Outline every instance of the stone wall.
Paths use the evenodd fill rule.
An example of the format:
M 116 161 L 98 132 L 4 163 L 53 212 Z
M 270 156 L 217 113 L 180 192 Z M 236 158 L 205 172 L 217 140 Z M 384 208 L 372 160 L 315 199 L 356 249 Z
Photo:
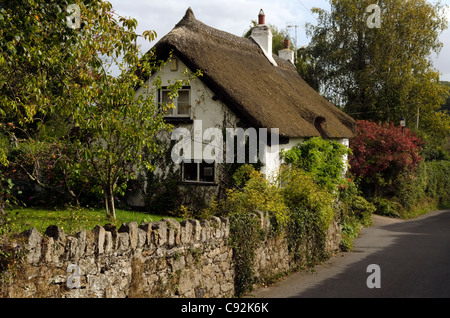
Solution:
M 43 235 L 33 228 L 21 234 L 21 239 L 16 244 L 25 246 L 28 252 L 25 264 L 14 278 L 14 282 L 1 290 L 1 297 L 91 297 L 112 298 L 135 297 L 175 297 L 204 298 L 232 297 L 234 293 L 234 275 L 233 252 L 228 243 L 229 233 L 229 219 L 214 217 L 207 220 L 188 220 L 181 222 L 170 219 L 139 225 L 135 222 L 123 224 L 118 230 L 112 225 L 97 226 L 91 231 L 83 231 L 73 235 L 66 235 L 63 230 L 55 226 L 50 226 Z M 272 276 L 287 272 L 293 264 L 288 251 L 286 240 L 282 237 L 271 237 L 263 241 L 257 250 L 254 268 L 257 277 Z M 338 249 L 339 242 L 335 237 L 340 235 L 340 229 L 338 225 L 330 236 L 327 247 L 331 252 Z M 262 227 L 266 228 L 270 227 L 270 221 L 259 212 Z

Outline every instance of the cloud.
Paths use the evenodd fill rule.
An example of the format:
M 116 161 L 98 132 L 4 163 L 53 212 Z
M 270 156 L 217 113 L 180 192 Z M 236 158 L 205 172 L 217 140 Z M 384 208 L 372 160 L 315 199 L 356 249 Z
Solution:
M 440 36 L 440 40 L 443 44 L 443 47 L 438 56 L 434 60 L 434 66 L 440 71 L 441 75 L 440 79 L 444 81 L 450 81 L 450 59 L 448 58 L 450 55 L 450 29 L 445 29 Z M 448 22 L 450 22 L 450 7 L 446 7 L 445 14 Z
M 266 15 L 266 22 L 274 25 L 281 29 L 285 29 L 288 24 L 298 25 L 299 44 L 306 44 L 305 31 L 303 27 L 307 21 L 314 19 L 305 7 L 309 9 L 315 6 L 322 6 L 329 1 L 325 0 L 314 1 L 310 0 L 229 0 L 225 1 L 213 0 L 208 1 L 200 0 L 166 0 L 162 1 L 136 0 L 109 0 L 116 12 L 121 15 L 135 18 L 138 22 L 138 33 L 147 30 L 156 30 L 159 39 L 168 33 L 183 16 L 187 8 L 191 7 L 197 19 L 212 27 L 240 36 L 249 28 L 252 20 L 256 20 L 260 9 L 263 9 Z M 156 43 L 147 44 L 142 43 L 142 50 L 147 50 Z M 295 34 L 292 29 L 292 37 Z
M 306 38 L 304 26 L 306 22 L 317 23 L 310 11 L 314 6 L 329 10 L 330 5 L 328 0 L 229 0 L 225 1 L 221 0 L 165 0 L 161 1 L 151 0 L 109 0 L 118 14 L 135 18 L 138 22 L 138 32 L 141 33 L 146 30 L 155 30 L 158 35 L 157 41 L 167 34 L 184 15 L 187 8 L 191 7 L 197 19 L 212 27 L 240 36 L 250 27 L 252 20 L 256 20 L 260 9 L 263 9 L 266 15 L 266 23 L 272 24 L 284 30 L 288 24 L 298 25 L 297 32 L 298 38 L 296 43 L 300 46 L 308 44 L 310 39 Z M 446 29 L 442 34 L 440 38 L 444 46 L 438 57 L 433 59 L 435 67 L 442 73 L 442 80 L 450 80 L 450 58 L 450 30 Z M 141 49 L 144 53 L 157 42 L 147 43 L 140 41 Z M 450 22 L 450 7 L 444 12 Z M 295 29 L 291 28 L 291 37 L 295 36 Z M 450 4 L 450 0 L 443 0 L 445 4 Z

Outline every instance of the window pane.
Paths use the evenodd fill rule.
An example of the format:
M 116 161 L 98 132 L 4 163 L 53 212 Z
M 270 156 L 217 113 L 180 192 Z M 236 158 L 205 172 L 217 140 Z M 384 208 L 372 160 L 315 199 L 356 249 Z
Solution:
M 197 170 L 198 164 L 196 163 L 184 163 L 183 180 L 188 181 L 197 181 Z
M 161 93 L 161 103 L 162 107 L 170 107 L 164 113 L 164 115 L 173 115 L 174 109 L 173 105 L 169 105 L 173 102 L 169 97 L 169 91 L 167 90 L 162 90 Z
M 177 101 L 177 105 L 178 105 L 177 109 L 177 113 L 178 115 L 182 115 L 189 116 L 190 114 L 190 104 L 189 91 L 187 90 L 181 90 L 178 92 L 179 94 Z
M 214 182 L 215 180 L 215 174 L 214 167 L 214 163 L 210 164 L 206 163 L 201 163 L 200 166 L 200 181 L 203 182 Z

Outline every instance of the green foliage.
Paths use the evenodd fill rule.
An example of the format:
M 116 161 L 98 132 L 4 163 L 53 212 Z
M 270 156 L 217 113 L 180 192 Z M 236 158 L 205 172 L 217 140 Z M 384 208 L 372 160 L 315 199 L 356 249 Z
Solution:
M 424 149 L 422 153 L 423 159 L 426 161 L 442 161 L 444 160 L 449 161 L 450 159 L 450 154 L 441 147 L 437 146 L 438 147 L 431 145 L 425 145 Z
M 433 66 L 430 56 L 435 53 L 439 53 L 442 47 L 439 36 L 447 27 L 447 21 L 442 9 L 444 5 L 439 1 L 434 2 L 419 0 L 410 0 L 406 6 L 404 0 L 384 0 L 376 2 L 381 8 L 381 28 L 367 28 L 367 19 L 370 14 L 365 12 L 366 8 L 375 2 L 371 0 L 330 0 L 330 10 L 314 9 L 317 16 L 317 25 L 307 25 L 307 33 L 312 40 L 303 53 L 310 62 L 310 70 L 318 81 L 322 94 L 334 104 L 343 108 L 356 119 L 370 119 L 376 121 L 399 121 L 403 115 L 409 127 L 415 127 L 417 111 L 420 107 L 420 130 L 433 130 L 437 123 L 435 114 L 445 99 L 446 87 L 439 82 L 439 73 Z
M 445 111 L 450 112 L 450 82 L 446 81 L 441 81 L 441 85 L 442 84 L 446 86 L 447 86 L 448 93 L 449 93 L 447 97 L 445 102 L 441 108 L 441 110 Z
M 343 172 L 345 167 L 344 156 L 349 154 L 350 150 L 345 146 L 335 141 L 326 140 L 320 137 L 316 137 L 308 140 L 287 151 L 284 151 L 282 155 L 285 161 L 297 168 L 302 169 L 308 174 L 312 176 L 317 183 L 331 191 L 333 191 L 342 178 Z
M 375 208 L 373 204 L 367 201 L 362 195 L 355 182 L 350 179 L 345 179 L 342 183 L 338 188 L 339 192 L 339 200 L 343 219 L 348 218 L 353 218 L 362 226 L 368 226 L 372 224 L 371 215 L 375 212 Z
M 13 195 L 12 190 L 14 186 L 14 185 L 11 179 L 8 179 L 4 178 L 3 173 L 0 168 L 0 215 L 2 215 L 5 213 L 5 209 L 9 206 L 15 203 L 16 203 L 16 197 Z
M 312 177 L 301 170 L 296 168 L 286 168 L 281 170 L 280 177 L 280 182 L 281 186 L 280 191 L 282 199 L 290 211 L 292 217 L 292 211 L 296 211 L 298 209 L 303 209 L 314 216 L 321 231 L 325 232 L 329 226 L 334 217 L 335 212 L 333 208 L 335 198 L 333 194 L 315 183 L 313 177 Z
M 360 229 L 360 225 L 355 219 L 351 218 L 345 218 L 341 223 L 342 230 L 341 231 L 341 235 L 340 250 L 344 252 L 346 252 L 350 251 L 353 247 L 353 240 L 358 237 Z
M 245 165 L 235 171 L 234 177 L 237 187 L 229 190 L 225 199 L 214 203 L 207 209 L 210 214 L 226 216 L 230 218 L 230 229 L 231 243 L 235 251 L 234 256 L 237 268 L 236 279 L 239 294 L 248 291 L 254 282 L 253 263 L 255 249 L 265 234 L 278 235 L 285 235 L 288 241 L 289 250 L 296 262 L 300 265 L 313 265 L 321 261 L 327 256 L 325 247 L 327 231 L 336 214 L 335 195 L 314 182 L 312 176 L 297 168 L 284 168 L 280 174 L 277 184 L 272 184 L 259 172 L 250 165 Z M 256 219 L 253 213 L 258 210 L 269 213 L 272 217 L 271 221 L 272 233 L 264 233 Z
M 282 194 L 277 186 L 269 182 L 261 172 L 256 170 L 252 165 L 244 165 L 238 169 L 234 175 L 236 181 L 237 187 L 233 189 L 227 189 L 226 199 L 213 203 L 209 209 L 211 214 L 228 216 L 228 215 L 252 213 L 256 211 L 264 211 L 272 213 L 275 217 L 278 224 L 282 227 L 288 220 L 288 210 L 283 200 Z
M 302 206 L 290 209 L 289 222 L 286 227 L 286 234 L 288 241 L 288 247 L 290 252 L 293 256 L 294 261 L 300 264 L 304 264 L 307 266 L 312 266 L 324 260 L 328 255 L 325 250 L 326 238 L 326 224 L 327 220 L 322 219 L 320 214 L 316 213 L 313 211 Z
M 15 275 L 16 275 L 25 259 L 27 253 L 26 249 L 21 244 L 14 242 L 4 235 L 0 237 L 0 287 L 4 284 L 10 284 Z
M 375 213 L 383 216 L 392 217 L 411 218 L 426 212 L 431 209 L 446 208 L 450 205 L 450 171 L 450 161 L 427 161 L 421 162 L 413 172 L 406 172 L 399 175 L 391 185 L 392 189 L 388 192 L 379 193 L 368 198 L 376 209 Z
M 405 175 L 401 176 L 400 185 L 398 191 L 398 195 L 395 199 L 402 206 L 404 214 L 413 213 L 415 208 L 420 207 L 420 205 L 429 200 L 436 202 L 437 206 L 444 208 L 450 206 L 450 161 L 433 161 L 429 162 L 424 162 L 420 164 L 414 175 Z
M 261 232 L 260 225 L 257 218 L 253 215 L 248 213 L 246 214 L 234 214 L 230 216 L 230 235 L 229 239 L 230 245 L 233 249 L 233 260 L 235 267 L 235 292 L 238 297 L 252 290 L 255 279 L 253 266 L 255 257 L 255 252 L 259 242 L 261 242 Z
M 381 197 L 375 197 L 372 201 L 376 208 L 376 213 L 383 216 L 390 217 L 400 217 L 400 212 L 402 209 L 402 205 L 394 200 Z
M 283 199 L 289 210 L 289 220 L 284 228 L 287 236 L 290 251 L 297 262 L 304 261 L 308 265 L 313 265 L 323 260 L 327 255 L 325 248 L 327 230 L 335 217 L 337 208 L 335 194 L 315 182 L 313 177 L 302 170 L 297 168 L 285 168 L 281 170 L 280 176 L 281 192 Z
M 81 11 L 82 23 L 79 28 L 73 29 L 67 26 L 67 3 L 55 3 L 21 0 L 4 3 L 0 12 L 0 37 L 3 43 L 0 47 L 0 102 L 3 106 L 0 112 L 0 122 L 18 127 L 17 131 L 8 131 L 11 140 L 27 139 L 30 144 L 38 141 L 43 148 L 47 142 L 50 146 L 57 141 L 64 144 L 74 157 L 68 159 L 63 155 L 54 154 L 62 180 L 68 189 L 71 180 L 75 181 L 68 192 L 76 198 L 74 183 L 82 184 L 89 177 L 89 188 L 98 188 L 103 195 L 107 214 L 114 220 L 115 216 L 114 197 L 124 189 L 123 185 L 136 177 L 135 172 L 143 167 L 151 169 L 150 162 L 141 156 L 144 150 L 155 155 L 162 153 L 155 134 L 171 128 L 163 119 L 164 111 L 171 105 L 160 105 L 155 102 L 153 93 L 161 84 L 160 79 L 153 79 L 148 82 L 149 76 L 161 67 L 161 62 L 156 60 L 153 52 L 142 55 L 136 43 L 138 36 L 152 42 L 156 37 L 155 31 L 146 31 L 141 34 L 136 33 L 137 23 L 135 19 L 118 16 L 113 12 L 111 3 L 100 0 L 90 0 L 77 3 Z M 171 96 L 176 96 L 177 89 L 199 73 L 189 75 L 170 83 Z M 25 167 L 24 172 L 34 181 L 45 187 L 50 185 L 39 179 L 43 172 L 35 168 L 31 173 Z M 2 147 L 0 151 L 0 161 L 6 164 L 8 152 Z M 33 161 L 32 168 L 42 165 L 44 158 Z M 81 166 L 76 162 L 80 157 L 85 161 Z M 143 94 L 135 95 L 138 86 Z
M 348 251 L 352 249 L 353 241 L 357 236 L 361 228 L 372 225 L 372 215 L 376 209 L 373 203 L 367 201 L 362 195 L 356 183 L 350 179 L 344 179 L 338 187 L 339 208 L 341 212 L 340 219 L 342 230 L 341 234 L 342 234 L 340 246 L 342 251 Z
M 16 188 L 21 190 L 22 194 L 17 194 L 17 198 L 20 199 L 20 203 L 26 205 L 39 205 L 52 203 L 52 206 L 68 204 L 87 204 L 91 205 L 97 203 L 101 200 L 101 187 L 97 186 L 94 179 L 90 175 L 86 173 L 86 168 L 87 162 L 83 154 L 75 143 L 67 143 L 51 136 L 51 138 L 27 139 L 19 143 L 15 148 L 10 151 L 9 159 L 9 174 L 17 183 Z M 40 191 L 36 191 L 36 187 L 40 187 Z

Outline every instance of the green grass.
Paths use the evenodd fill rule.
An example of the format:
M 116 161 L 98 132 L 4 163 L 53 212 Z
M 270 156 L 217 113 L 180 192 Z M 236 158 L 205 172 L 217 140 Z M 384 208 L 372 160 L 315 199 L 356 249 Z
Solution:
M 60 227 L 68 234 L 74 234 L 82 230 L 91 230 L 97 225 L 103 226 L 109 223 L 114 223 L 119 228 L 124 223 L 135 221 L 139 224 L 147 222 L 155 222 L 165 218 L 173 218 L 180 221 L 180 219 L 168 216 L 157 215 L 153 215 L 141 212 L 122 210 L 116 210 L 116 221 L 114 222 L 106 218 L 106 213 L 104 209 L 73 208 L 56 210 L 32 208 L 17 208 L 8 210 L 8 216 L 9 222 L 12 232 L 19 233 L 28 229 L 35 227 L 40 233 L 44 233 L 48 226 L 52 225 L 56 225 Z

